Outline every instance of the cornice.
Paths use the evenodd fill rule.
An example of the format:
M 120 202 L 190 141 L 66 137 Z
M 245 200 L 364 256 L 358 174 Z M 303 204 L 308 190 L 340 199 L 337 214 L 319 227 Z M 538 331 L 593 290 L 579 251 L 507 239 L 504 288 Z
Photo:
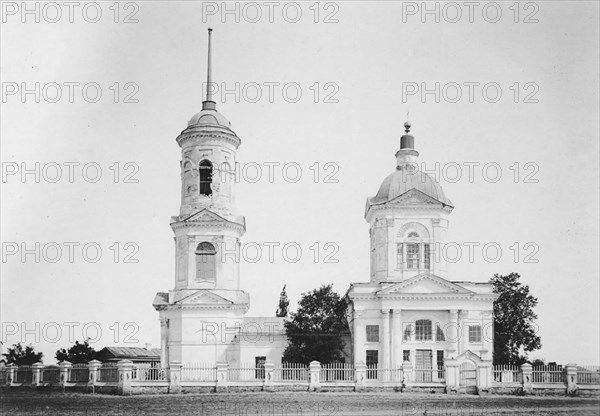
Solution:
M 221 140 L 226 142 L 232 145 L 237 149 L 241 144 L 241 140 L 232 132 L 228 132 L 225 130 L 213 130 L 209 131 L 205 130 L 201 131 L 194 131 L 193 129 L 189 131 L 186 129 L 175 139 L 181 148 L 185 146 L 183 145 L 190 141 L 199 141 L 208 139 L 213 140 Z

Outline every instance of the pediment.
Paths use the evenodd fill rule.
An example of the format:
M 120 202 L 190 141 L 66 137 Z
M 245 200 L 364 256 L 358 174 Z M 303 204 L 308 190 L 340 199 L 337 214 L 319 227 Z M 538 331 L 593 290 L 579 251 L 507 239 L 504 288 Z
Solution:
M 388 205 L 420 205 L 424 204 L 439 205 L 444 205 L 442 202 L 434 198 L 415 188 L 413 188 L 391 200 L 385 203 Z
M 411 278 L 403 282 L 396 283 L 391 286 L 377 292 L 377 296 L 387 296 L 401 294 L 454 294 L 458 295 L 463 294 L 471 295 L 475 293 L 459 285 L 432 274 L 428 273 L 424 273 Z
M 210 291 L 206 290 L 200 290 L 176 302 L 176 304 L 185 305 L 199 305 L 197 304 L 206 305 L 229 305 L 233 304 L 233 302 L 221 296 L 215 294 Z
M 184 219 L 183 222 L 191 222 L 212 223 L 216 223 L 231 222 L 226 219 L 215 213 L 205 208 L 201 210 Z

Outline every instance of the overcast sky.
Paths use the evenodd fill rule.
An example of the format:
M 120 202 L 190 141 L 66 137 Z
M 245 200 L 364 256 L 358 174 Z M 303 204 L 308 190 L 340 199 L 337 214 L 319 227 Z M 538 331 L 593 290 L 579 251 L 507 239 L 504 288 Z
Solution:
M 59 9 L 38 4 L 39 15 L 22 13 L 20 1 L 3 3 L 1 36 L 2 118 L 2 300 L 3 346 L 24 340 L 39 345 L 50 363 L 57 348 L 70 346 L 69 327 L 77 339 L 103 332 L 94 346 L 159 344 L 158 314 L 151 305 L 155 293 L 174 287 L 174 246 L 169 217 L 178 214 L 180 198 L 180 150 L 174 139 L 201 105 L 206 69 L 206 28 L 213 27 L 213 81 L 240 94 L 216 95 L 217 107 L 229 120 L 242 142 L 237 156 L 243 170 L 237 189 L 238 214 L 246 216 L 245 246 L 263 246 L 262 256 L 253 263 L 256 252 L 249 249 L 241 268 L 242 289 L 250 292 L 250 316 L 274 316 L 282 286 L 286 283 L 293 310 L 301 293 L 331 282 L 341 295 L 351 283 L 369 281 L 369 237 L 364 214 L 365 198 L 375 195 L 383 179 L 395 169 L 395 156 L 408 110 L 420 160 L 431 171 L 439 164 L 438 178 L 454 206 L 447 239 L 462 248 L 462 256 L 449 266 L 449 280 L 487 281 L 496 273 L 518 272 L 540 302 L 536 309 L 543 348 L 530 356 L 563 363 L 598 364 L 599 336 L 598 114 L 599 10 L 598 2 L 531 2 L 516 9 L 511 2 L 481 3 L 472 10 L 437 4 L 440 13 L 422 14 L 421 2 L 383 2 L 277 3 L 271 11 L 264 3 L 229 5 L 231 13 L 223 14 L 221 2 L 159 2 L 101 3 L 98 8 L 83 1 L 71 11 L 60 2 Z M 288 243 L 303 250 L 298 262 L 286 260 L 281 248 Z M 265 243 L 279 242 L 271 263 Z M 470 260 L 467 243 L 479 244 Z M 253 183 L 257 164 L 262 167 L 262 177 Z M 35 90 L 38 82 L 40 92 L 22 95 L 23 89 Z M 40 174 L 21 175 L 23 169 L 37 170 Z M 273 164 L 273 183 L 269 182 L 269 162 Z M 303 175 L 295 182 L 298 166 Z M 23 249 L 33 250 L 22 259 Z

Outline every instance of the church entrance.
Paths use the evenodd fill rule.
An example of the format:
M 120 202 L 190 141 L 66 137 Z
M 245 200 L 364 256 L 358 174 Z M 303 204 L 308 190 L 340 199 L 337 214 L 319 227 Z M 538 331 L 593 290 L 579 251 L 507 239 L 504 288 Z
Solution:
M 433 382 L 432 371 L 433 370 L 432 363 L 432 356 L 433 358 L 432 350 L 416 350 L 415 362 L 416 366 L 415 379 L 416 382 Z

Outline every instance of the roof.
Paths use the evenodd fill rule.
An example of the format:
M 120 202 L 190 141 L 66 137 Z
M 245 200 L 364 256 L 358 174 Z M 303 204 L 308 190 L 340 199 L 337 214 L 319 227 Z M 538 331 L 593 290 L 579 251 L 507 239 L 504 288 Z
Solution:
M 413 189 L 419 190 L 428 196 L 446 205 L 453 207 L 453 203 L 447 198 L 440 184 L 428 174 L 411 165 L 405 165 L 397 168 L 398 169 L 384 179 L 377 194 L 371 201 L 373 203 L 384 203 L 390 201 L 403 194 Z
M 98 352 L 103 361 L 113 358 L 116 359 L 131 359 L 139 360 L 143 359 L 148 360 L 156 360 L 160 359 L 161 350 L 158 348 L 150 348 L 150 349 L 138 347 L 127 347 L 111 346 L 104 348 Z
M 191 118 L 188 123 L 188 127 L 199 125 L 214 126 L 219 126 L 223 127 L 230 128 L 231 123 L 220 113 L 216 110 L 210 109 L 204 109 L 197 113 Z

